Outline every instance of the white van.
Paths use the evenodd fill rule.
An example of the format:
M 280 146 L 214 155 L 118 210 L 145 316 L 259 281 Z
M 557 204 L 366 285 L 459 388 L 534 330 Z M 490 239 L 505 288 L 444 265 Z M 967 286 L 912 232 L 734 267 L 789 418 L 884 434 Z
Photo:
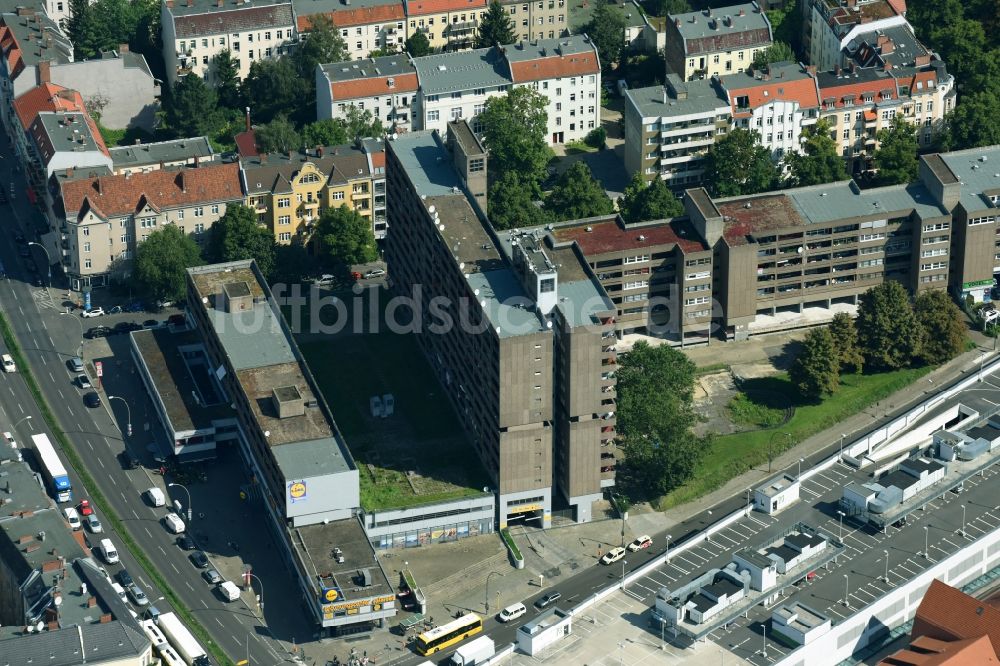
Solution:
M 521 603 L 516 603 L 502 609 L 498 615 L 498 619 L 502 622 L 509 622 L 521 617 L 526 613 L 526 607 Z
M 164 516 L 163 521 L 169 531 L 175 534 L 179 534 L 185 531 L 185 523 L 176 513 L 170 512 Z
M 240 597 L 240 589 L 231 581 L 225 581 L 219 584 L 218 588 L 223 596 L 228 601 L 237 601 Z
M 119 557 L 116 549 L 110 539 L 102 539 L 100 543 L 100 549 L 104 560 L 109 564 L 113 564 L 119 562 Z
M 163 491 L 157 487 L 151 487 L 144 492 L 145 496 L 152 506 L 157 507 L 165 506 L 165 497 Z
M 64 515 L 72 530 L 80 530 L 82 526 L 78 513 L 75 508 L 69 507 L 64 509 Z
M 123 587 L 118 583 L 112 583 L 112 588 L 122 601 L 127 603 L 127 598 L 126 593 Z

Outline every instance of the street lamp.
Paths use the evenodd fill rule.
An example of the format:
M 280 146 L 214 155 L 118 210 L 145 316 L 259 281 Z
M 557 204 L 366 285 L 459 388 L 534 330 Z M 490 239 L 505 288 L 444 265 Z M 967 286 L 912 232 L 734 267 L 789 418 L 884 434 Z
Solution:
M 746 503 L 747 507 L 746 510 L 746 514 L 748 517 L 752 506 L 750 498 L 751 488 L 747 486 L 747 499 Z
M 192 506 L 190 492 L 183 484 L 172 482 L 167 484 L 168 487 L 179 487 L 184 490 L 187 495 L 188 502 L 187 505 L 187 519 L 189 523 L 192 522 Z
M 986 354 L 985 352 L 981 352 L 979 359 L 979 370 L 977 382 L 982 382 L 983 363 L 985 358 Z
M 150 601 L 147 607 L 143 612 L 141 618 L 145 618 L 145 613 L 152 609 L 152 605 L 156 603 L 165 599 L 165 596 L 161 596 L 154 600 Z
M 801 475 L 801 466 L 803 462 L 805 462 L 804 458 L 799 458 L 798 463 L 798 471 L 796 479 L 800 479 Z
M 929 559 L 929 552 L 928 537 L 929 527 L 926 525 L 924 525 L 923 528 L 925 536 L 925 544 L 924 555 L 925 559 Z
M 848 596 L 849 592 L 849 581 L 848 574 L 843 574 L 845 581 L 845 593 L 843 603 L 844 606 L 850 608 Z
M 766 623 L 762 623 L 762 629 L 763 633 L 762 640 L 762 656 L 766 661 L 767 657 L 766 628 Z
M 889 555 L 888 550 L 884 549 L 883 551 L 885 563 L 885 573 L 884 580 L 888 585 L 889 581 L 888 571 L 889 571 L 888 565 Z
M 126 408 L 127 412 L 127 425 L 126 436 L 132 436 L 132 428 L 130 412 L 130 407 L 127 401 L 123 398 L 118 396 L 108 395 L 107 397 L 109 401 L 112 400 L 118 400 L 122 401 Z
M 260 594 L 256 595 L 256 600 L 262 613 L 263 611 L 264 602 L 263 595 L 264 591 L 262 582 L 258 576 L 248 571 L 243 574 L 246 578 L 248 587 L 252 588 L 250 579 L 256 579 L 260 587 Z
M 843 542 L 843 519 L 845 515 L 843 511 L 838 510 L 837 512 L 839 517 L 839 539 L 842 544 Z
M 52 263 L 50 259 L 50 256 L 47 250 L 42 244 L 33 241 L 26 244 L 29 246 L 36 246 L 42 249 L 46 256 L 47 266 L 47 278 L 48 286 L 51 286 L 51 267 Z
M 485 604 L 485 610 L 488 614 L 490 610 L 489 599 L 489 583 L 492 576 L 496 575 L 502 577 L 505 575 L 497 571 L 491 571 L 488 575 L 486 581 Z M 498 593 L 499 596 L 499 590 Z
M 83 324 L 81 320 L 68 312 L 61 312 L 58 314 L 63 315 L 70 316 L 72 320 L 76 322 L 80 328 L 80 343 L 79 343 L 76 356 L 82 358 L 82 348 L 84 331 L 83 330 Z
M 843 463 L 843 449 L 844 441 L 846 437 L 846 434 L 841 434 L 840 439 L 840 447 L 839 462 Z
M 962 526 L 960 534 L 964 539 L 966 536 L 966 528 L 965 530 L 966 522 L 966 505 L 961 503 L 962 515 Z
M 627 561 L 623 559 L 622 562 L 622 578 L 621 587 L 624 592 L 625 589 L 625 573 L 627 562 Z
M 31 415 L 28 415 L 19 420 L 14 424 L 13 429 L 14 432 L 17 432 L 18 426 L 22 423 L 33 418 Z

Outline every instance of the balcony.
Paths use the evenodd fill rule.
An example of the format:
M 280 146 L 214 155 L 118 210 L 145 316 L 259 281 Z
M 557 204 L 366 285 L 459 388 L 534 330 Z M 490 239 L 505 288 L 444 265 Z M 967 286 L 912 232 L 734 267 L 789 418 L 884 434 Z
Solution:
M 306 211 L 314 211 L 318 210 L 319 204 L 318 199 L 313 201 L 303 201 L 301 205 Z
M 454 35 L 463 35 L 473 31 L 478 27 L 478 21 L 475 20 L 471 21 L 467 21 L 448 24 L 448 32 L 449 36 Z
M 369 193 L 367 189 L 356 189 L 352 191 L 351 196 L 353 200 L 363 199 L 369 197 Z

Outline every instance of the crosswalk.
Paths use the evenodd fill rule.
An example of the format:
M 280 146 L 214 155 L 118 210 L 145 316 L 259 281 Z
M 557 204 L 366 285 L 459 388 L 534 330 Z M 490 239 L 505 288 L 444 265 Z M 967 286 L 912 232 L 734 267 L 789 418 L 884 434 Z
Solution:
M 61 309 L 52 297 L 47 289 L 43 288 L 36 288 L 31 290 L 32 297 L 38 307 L 47 309 L 56 310 Z

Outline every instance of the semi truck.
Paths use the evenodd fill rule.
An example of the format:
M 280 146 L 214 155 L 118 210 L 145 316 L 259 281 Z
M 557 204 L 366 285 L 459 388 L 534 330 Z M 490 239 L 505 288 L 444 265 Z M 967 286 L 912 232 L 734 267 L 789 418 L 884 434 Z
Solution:
M 458 648 L 451 658 L 452 663 L 456 666 L 475 666 L 483 663 L 495 655 L 495 645 L 493 640 L 487 636 L 482 636 L 461 647 Z
M 191 633 L 173 612 L 168 612 L 160 615 L 157 621 L 157 625 L 181 659 L 189 666 L 200 666 L 207 663 L 207 656 L 205 651 Z

